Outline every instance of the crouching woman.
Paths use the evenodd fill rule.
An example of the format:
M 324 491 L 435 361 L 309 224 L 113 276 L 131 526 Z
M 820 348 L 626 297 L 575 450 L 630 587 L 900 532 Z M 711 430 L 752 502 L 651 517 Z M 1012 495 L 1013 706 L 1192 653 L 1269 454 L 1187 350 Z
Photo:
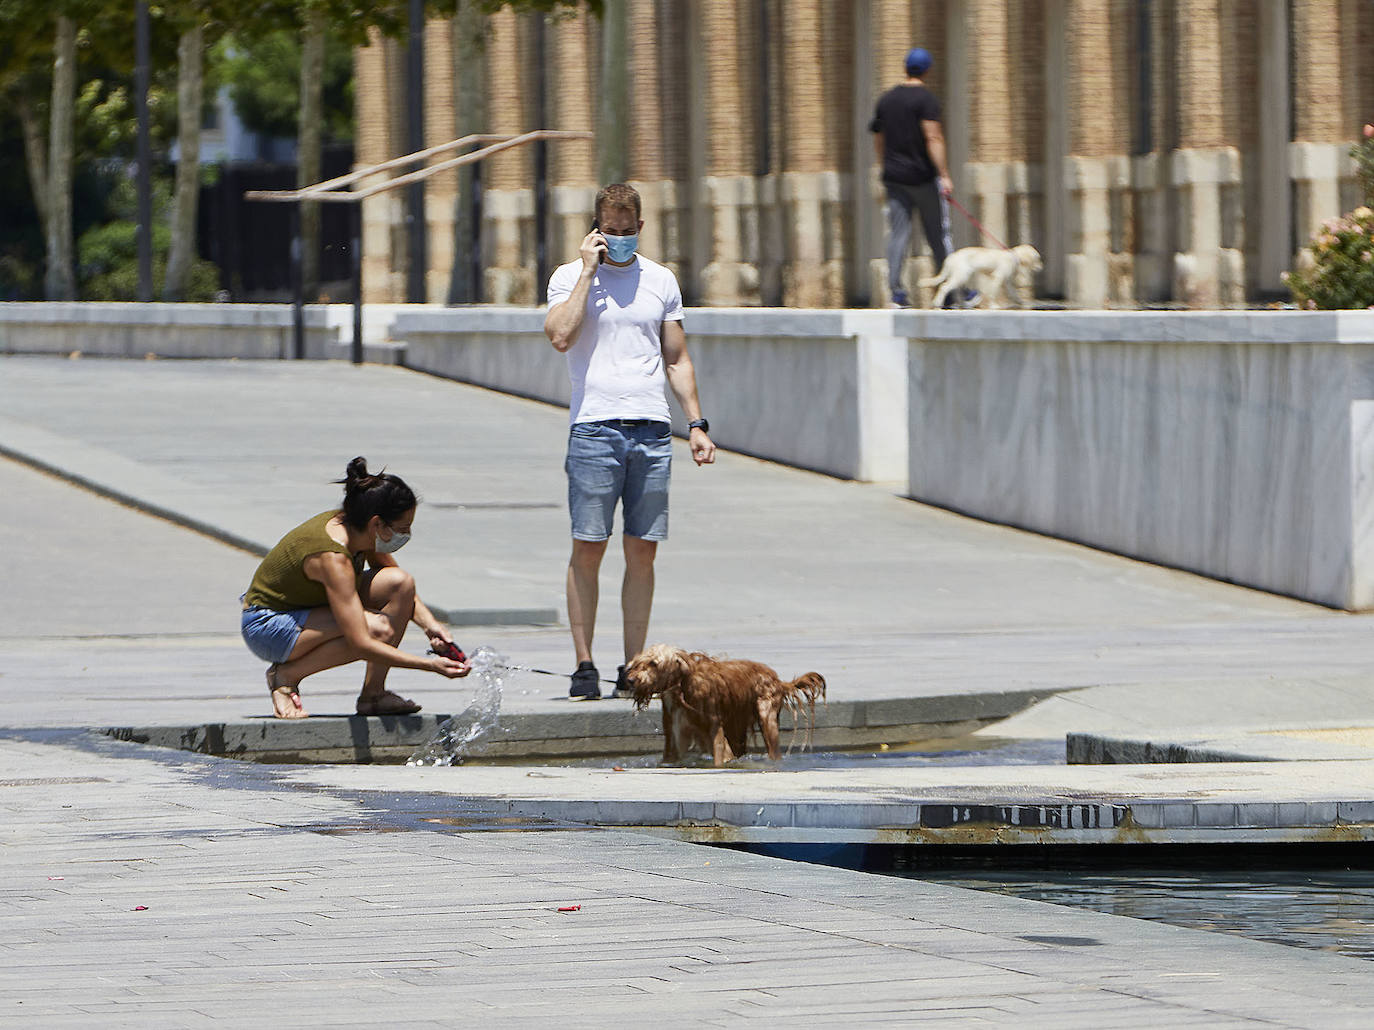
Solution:
M 364 659 L 368 663 L 355 710 L 361 715 L 396 715 L 416 713 L 422 707 L 386 689 L 386 678 L 392 666 L 432 671 L 448 678 L 464 677 L 471 670 L 466 663 L 439 656 L 415 656 L 397 649 L 410 620 L 424 631 L 436 651 L 453 642 L 450 635 L 418 597 L 412 576 L 399 567 L 391 555 L 409 540 L 418 500 L 401 478 L 385 473 L 369 474 L 364 457 L 357 457 L 346 467 L 343 508 L 318 514 L 287 533 L 264 558 L 243 598 L 242 634 L 250 650 L 269 665 L 265 674 L 276 718 L 301 718 L 308 715 L 301 701 L 298 684 L 311 674 Z

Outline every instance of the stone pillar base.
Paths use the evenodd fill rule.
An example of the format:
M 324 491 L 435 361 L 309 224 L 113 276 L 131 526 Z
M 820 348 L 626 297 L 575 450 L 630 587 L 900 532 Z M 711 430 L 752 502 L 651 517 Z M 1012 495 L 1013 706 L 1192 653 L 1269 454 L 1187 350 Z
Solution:
M 535 272 L 532 268 L 486 268 L 484 272 L 484 297 L 486 303 L 529 306 L 541 303 L 543 299 L 536 299 Z
M 700 273 L 703 293 L 715 306 L 755 306 L 759 305 L 760 272 L 757 266 L 749 263 L 716 261 L 705 266 Z
M 1214 308 L 1233 302 L 1238 289 L 1240 302 L 1244 299 L 1244 261 L 1239 252 L 1222 248 L 1222 189 L 1241 182 L 1239 151 L 1231 147 L 1177 150 L 1170 156 L 1171 180 L 1176 196 L 1180 235 L 1185 247 L 1174 259 L 1174 298 L 1193 308 Z M 1223 289 L 1223 274 L 1227 270 L 1228 285 Z M 1240 273 L 1238 280 L 1234 274 L 1238 268 Z
M 1323 222 L 1342 215 L 1341 180 L 1354 176 L 1353 159 L 1348 155 L 1349 144 L 1290 142 L 1288 151 L 1291 174 L 1295 189 L 1294 221 L 1300 246 L 1320 229 Z
M 935 287 L 921 286 L 921 280 L 932 278 L 937 274 L 932 257 L 927 253 L 906 259 L 901 279 L 914 306 L 928 308 L 935 294 Z M 888 262 L 883 258 L 874 258 L 869 263 L 869 287 L 872 307 L 883 308 L 888 306 L 892 300 L 888 284 Z
M 1065 161 L 1066 184 L 1068 191 L 1068 251 L 1065 257 L 1065 296 L 1074 305 L 1091 308 L 1104 306 L 1110 295 L 1110 277 L 1108 267 L 1111 233 L 1111 210 L 1110 199 L 1111 173 L 1107 159 L 1071 157 Z

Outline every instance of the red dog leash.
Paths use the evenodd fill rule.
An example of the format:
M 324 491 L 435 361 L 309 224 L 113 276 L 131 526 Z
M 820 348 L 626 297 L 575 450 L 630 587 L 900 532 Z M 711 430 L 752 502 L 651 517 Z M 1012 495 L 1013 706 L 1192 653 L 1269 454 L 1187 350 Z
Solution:
M 1004 250 L 1011 249 L 990 232 L 965 208 L 955 199 L 951 192 L 945 195 L 947 200 L 955 207 L 986 237 L 991 240 Z

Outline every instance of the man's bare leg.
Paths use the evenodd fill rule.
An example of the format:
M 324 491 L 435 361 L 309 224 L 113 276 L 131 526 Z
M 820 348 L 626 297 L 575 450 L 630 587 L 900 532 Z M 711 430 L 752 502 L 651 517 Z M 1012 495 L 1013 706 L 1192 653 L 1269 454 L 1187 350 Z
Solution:
M 655 583 L 654 564 L 657 542 L 624 535 L 625 572 L 621 597 L 625 659 L 627 663 L 644 649 L 650 617 Z
M 569 620 L 577 663 L 592 661 L 592 647 L 599 596 L 599 571 L 608 541 L 586 541 L 574 539 L 567 575 L 567 601 Z

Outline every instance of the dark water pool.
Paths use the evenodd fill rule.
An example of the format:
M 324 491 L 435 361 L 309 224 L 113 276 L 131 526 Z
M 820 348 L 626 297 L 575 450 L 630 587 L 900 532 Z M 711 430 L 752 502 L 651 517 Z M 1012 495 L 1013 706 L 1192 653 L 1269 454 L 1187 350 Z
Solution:
M 776 856 L 899 876 L 1207 931 L 1226 933 L 1278 944 L 1320 950 L 1366 960 L 1374 959 L 1374 848 L 1367 844 L 1255 845 L 1106 845 L 1015 848 L 1016 855 L 988 856 L 988 850 L 930 846 L 750 847 Z

